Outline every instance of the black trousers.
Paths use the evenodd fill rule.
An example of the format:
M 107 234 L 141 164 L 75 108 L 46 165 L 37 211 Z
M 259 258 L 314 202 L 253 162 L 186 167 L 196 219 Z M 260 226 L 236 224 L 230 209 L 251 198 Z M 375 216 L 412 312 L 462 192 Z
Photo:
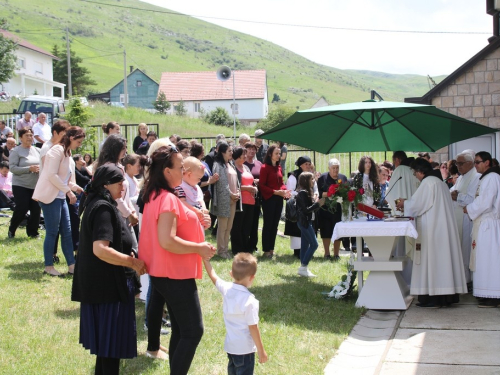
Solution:
M 204 332 L 201 309 L 195 279 L 186 279 L 182 280 L 151 276 L 151 281 L 154 286 L 152 291 L 151 302 L 162 300 L 153 295 L 159 292 L 166 302 L 171 324 L 171 337 L 169 347 L 169 351 L 170 375 L 187 375 L 198 345 Z M 155 351 L 159 349 L 159 341 L 161 325 L 161 320 L 154 316 L 149 315 L 148 318 L 148 350 Z M 150 306 L 147 312 L 157 311 L 154 306 Z M 149 332 L 153 333 L 150 337 Z
M 232 253 L 236 254 L 240 252 L 253 252 L 254 249 L 250 247 L 249 241 L 250 237 L 250 233 L 252 228 L 254 211 L 254 205 L 242 204 L 243 210 L 242 212 L 236 212 L 234 219 L 232 228 L 231 233 L 231 245 Z
M 8 197 L 4 190 L 0 190 L 0 208 L 9 208 L 14 209 L 15 205 L 13 200 L 14 198 L 10 199 L 12 198 Z
M 30 189 L 15 185 L 12 188 L 16 207 L 10 222 L 9 231 L 14 235 L 20 224 L 26 217 L 27 212 L 30 211 L 30 215 L 27 223 L 26 230 L 28 236 L 38 236 L 41 208 L 38 203 L 32 199 L 34 189 Z
M 276 237 L 277 236 L 278 226 L 280 220 L 283 207 L 283 198 L 280 196 L 274 195 L 269 199 L 263 199 L 262 203 L 263 217 L 262 244 L 263 252 L 268 252 L 274 250 Z
M 251 226 L 249 237 L 249 242 L 248 247 L 252 252 L 257 250 L 258 238 L 259 240 L 258 233 L 259 221 L 261 210 L 261 200 L 260 196 L 257 196 L 255 204 L 253 207 L 252 225 Z
M 101 357 L 97 356 L 96 359 L 95 371 L 95 375 L 118 375 L 119 373 L 120 358 L 111 358 Z

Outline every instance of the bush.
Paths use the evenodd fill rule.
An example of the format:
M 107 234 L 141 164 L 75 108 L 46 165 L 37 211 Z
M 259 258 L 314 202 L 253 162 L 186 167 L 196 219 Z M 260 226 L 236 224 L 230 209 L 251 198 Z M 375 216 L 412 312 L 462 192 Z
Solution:
M 205 115 L 204 120 L 208 123 L 216 125 L 228 126 L 229 127 L 233 125 L 233 117 L 229 115 L 229 114 L 226 109 L 225 109 L 221 107 L 216 107 L 216 109 L 210 112 Z M 236 117 L 236 125 L 239 125 L 239 121 Z
M 295 113 L 295 109 L 291 107 L 286 105 L 282 105 L 278 104 L 271 107 L 271 108 L 266 118 L 259 123 L 259 127 L 263 130 L 266 131 L 278 125 L 283 122 Z

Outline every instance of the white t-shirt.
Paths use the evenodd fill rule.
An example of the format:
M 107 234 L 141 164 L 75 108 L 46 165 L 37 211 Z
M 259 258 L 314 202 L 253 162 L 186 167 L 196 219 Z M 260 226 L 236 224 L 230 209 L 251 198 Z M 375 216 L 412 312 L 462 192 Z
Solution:
M 45 142 L 49 141 L 52 137 L 51 131 L 51 127 L 46 122 L 43 126 L 41 123 L 37 122 L 34 126 L 33 128 L 33 132 L 34 136 L 38 136 Z M 36 139 L 35 142 L 39 142 Z
M 249 325 L 257 325 L 259 320 L 258 314 L 259 310 L 259 302 L 252 293 L 249 292 L 247 288 L 241 285 L 219 279 L 216 281 L 216 287 L 223 296 L 223 313 L 226 330 L 226 335 L 224 349 L 228 354 L 242 355 L 252 353 L 256 351 L 256 346 L 250 334 Z

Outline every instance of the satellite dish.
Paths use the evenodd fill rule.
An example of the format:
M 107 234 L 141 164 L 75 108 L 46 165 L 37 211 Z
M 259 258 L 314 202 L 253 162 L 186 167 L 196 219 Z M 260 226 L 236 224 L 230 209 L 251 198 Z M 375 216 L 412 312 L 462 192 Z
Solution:
M 225 81 L 229 79 L 231 76 L 231 69 L 227 66 L 222 65 L 219 69 L 218 69 L 216 74 L 218 79 L 221 81 Z

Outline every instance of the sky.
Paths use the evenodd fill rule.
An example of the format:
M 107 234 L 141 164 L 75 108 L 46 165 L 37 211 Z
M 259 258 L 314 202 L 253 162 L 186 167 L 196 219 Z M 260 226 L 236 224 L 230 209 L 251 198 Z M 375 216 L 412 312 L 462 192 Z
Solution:
M 435 76 L 450 74 L 488 44 L 487 39 L 492 35 L 493 25 L 492 17 L 486 13 L 486 0 L 289 0 L 254 0 L 250 1 L 204 0 L 143 0 L 143 1 L 192 16 L 234 30 L 261 38 L 281 46 L 317 63 L 341 69 L 369 70 L 397 74 L 415 74 Z M 342 28 L 417 32 L 389 32 L 341 30 L 331 28 Z M 481 34 L 423 33 L 423 31 L 442 32 L 472 32 Z

